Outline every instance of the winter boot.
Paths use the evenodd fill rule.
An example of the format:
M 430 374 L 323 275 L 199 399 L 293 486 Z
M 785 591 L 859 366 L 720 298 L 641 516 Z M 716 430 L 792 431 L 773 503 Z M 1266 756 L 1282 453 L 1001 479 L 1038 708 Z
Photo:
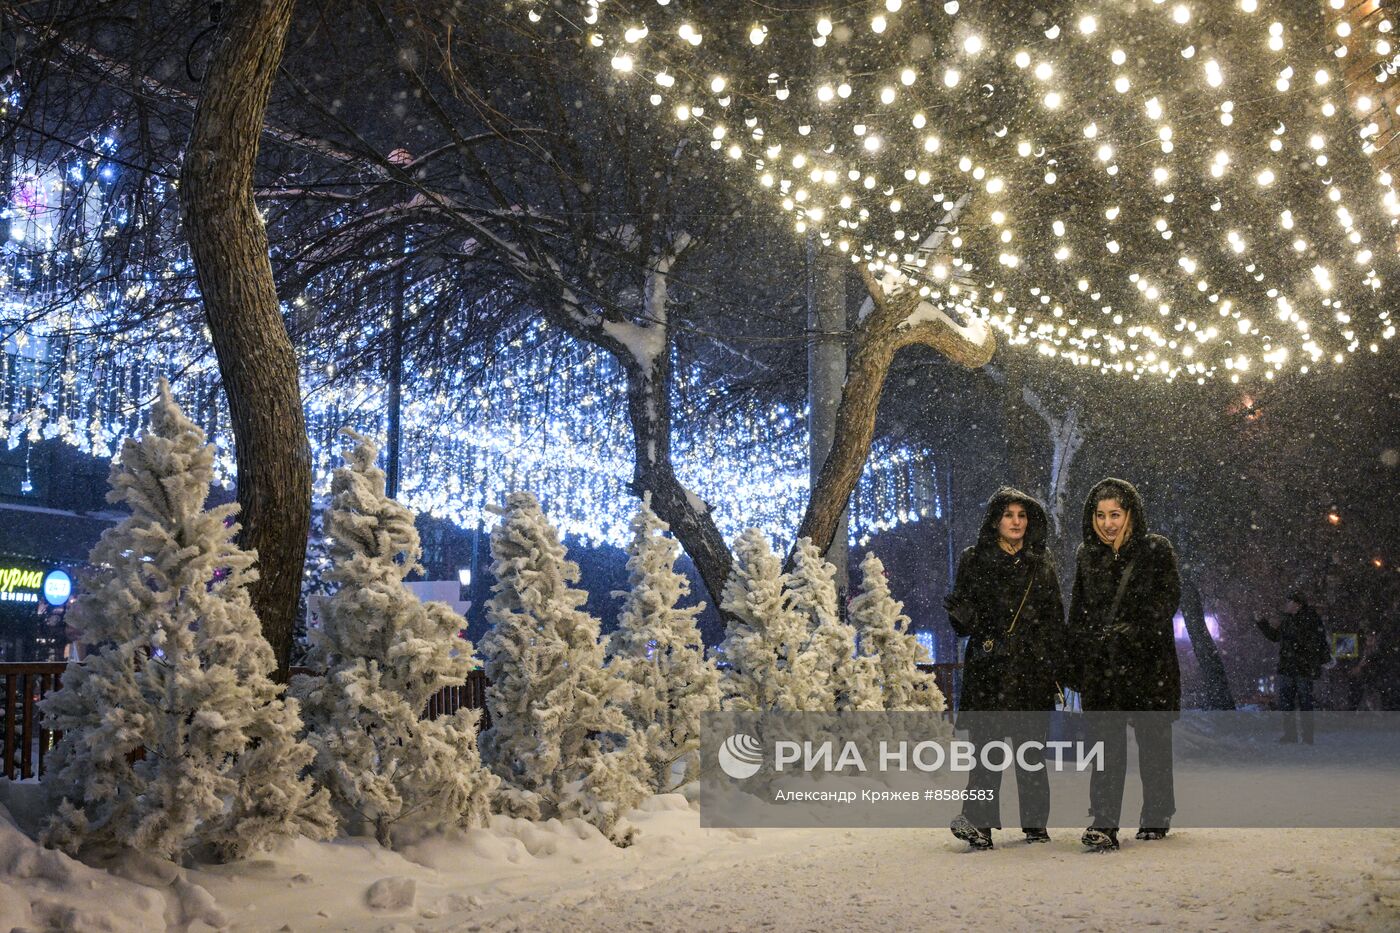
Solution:
M 1142 827 L 1136 832 L 1135 839 L 1146 841 L 1164 839 L 1168 833 L 1169 827 L 1154 828 Z
M 1047 843 L 1051 840 L 1047 830 L 1043 828 L 1029 828 L 1023 830 L 1025 836 L 1025 840 L 1028 844 L 1039 843 Z
M 950 829 L 955 837 L 968 843 L 973 850 L 988 850 L 993 848 L 993 841 L 991 836 L 990 829 L 975 827 L 965 816 L 960 814 L 950 823 Z
M 1091 827 L 1085 830 L 1080 842 L 1092 851 L 1103 852 L 1120 849 L 1116 828 L 1098 827 Z

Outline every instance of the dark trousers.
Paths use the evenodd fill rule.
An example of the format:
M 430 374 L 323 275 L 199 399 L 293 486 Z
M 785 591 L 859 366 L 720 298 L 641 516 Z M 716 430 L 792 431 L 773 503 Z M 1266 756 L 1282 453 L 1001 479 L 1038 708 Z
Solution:
M 968 778 L 969 799 L 964 803 L 963 814 L 973 825 L 982 828 L 1001 828 L 999 796 L 1002 783 L 1002 771 L 984 767 L 982 750 L 987 743 L 1008 739 L 1011 750 L 1011 761 L 1015 769 L 1022 829 L 1044 829 L 1047 825 L 1050 806 L 1049 778 L 1043 762 L 1043 750 L 1047 735 L 1050 715 L 1048 711 L 1014 712 L 969 712 L 961 714 L 968 723 L 969 739 L 977 748 L 977 761 Z M 994 749 L 991 756 L 994 763 L 1001 763 L 1003 749 Z M 1038 743 L 1018 755 L 1024 742 Z M 1021 768 L 1021 761 L 1025 762 L 1031 770 Z
M 1138 747 L 1138 760 L 1143 789 L 1143 804 L 1139 826 L 1152 828 L 1167 827 L 1175 809 L 1173 776 L 1172 721 L 1170 713 L 1131 714 L 1127 713 L 1095 712 L 1090 717 L 1089 742 L 1102 742 L 1104 747 L 1104 767 L 1091 772 L 1090 789 L 1090 806 L 1094 827 L 1119 828 L 1126 773 L 1127 757 L 1127 725 L 1132 724 Z
M 1297 725 L 1293 711 L 1298 709 L 1302 727 L 1302 735 L 1305 742 L 1312 742 L 1314 734 L 1314 721 L 1313 714 L 1314 704 L 1313 679 L 1295 675 L 1282 675 L 1278 676 L 1279 690 L 1279 710 L 1284 713 L 1284 740 L 1297 740 Z

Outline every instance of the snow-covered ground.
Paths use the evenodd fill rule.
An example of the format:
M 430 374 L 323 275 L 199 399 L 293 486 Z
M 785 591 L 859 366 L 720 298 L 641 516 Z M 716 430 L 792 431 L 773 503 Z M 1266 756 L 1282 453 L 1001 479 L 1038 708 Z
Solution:
M 586 824 L 495 819 L 491 828 L 424 842 L 401 853 L 386 852 L 370 840 L 298 841 L 260 859 L 181 871 L 162 863 L 126 859 L 100 871 L 34 845 L 0 809 L 0 930 L 146 931 L 227 929 L 241 931 L 657 930 L 1022 929 L 1116 929 L 1145 924 L 1185 930 L 1400 930 L 1400 830 L 1180 830 L 1158 844 L 1125 840 L 1121 852 L 1095 856 L 1080 850 L 1077 829 L 1059 830 L 1049 846 L 1026 846 L 1016 833 L 997 833 L 997 850 L 971 854 L 946 832 L 926 830 L 717 830 L 700 828 L 698 814 L 683 796 L 655 796 L 631 817 L 641 832 L 636 846 L 617 850 Z M 21 803 L 14 807 L 22 823 L 33 816 Z

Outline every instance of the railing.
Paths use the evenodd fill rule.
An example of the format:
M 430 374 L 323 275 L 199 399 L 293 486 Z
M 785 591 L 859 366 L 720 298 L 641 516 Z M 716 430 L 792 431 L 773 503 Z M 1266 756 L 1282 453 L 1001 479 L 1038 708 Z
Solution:
M 0 665 L 0 695 L 5 703 L 0 718 L 0 741 L 3 745 L 3 764 L 0 768 L 0 775 L 10 779 L 35 777 L 43 771 L 46 754 L 57 742 L 62 734 L 41 728 L 37 703 L 49 691 L 60 686 L 65 666 L 63 662 L 46 662 L 24 663 L 7 662 Z
M 67 662 L 0 662 L 0 698 L 4 699 L 0 713 L 0 741 L 3 745 L 3 759 L 0 763 L 0 775 L 11 780 L 37 778 L 44 772 L 46 755 L 58 743 L 62 733 L 42 728 L 37 704 L 47 692 L 60 686 Z M 422 716 L 428 719 L 449 716 L 464 708 L 483 710 L 483 729 L 488 717 L 484 711 L 486 682 L 483 670 L 473 670 L 464 684 L 445 687 L 431 698 Z M 294 667 L 292 675 L 315 673 L 309 669 Z
M 54 747 L 62 735 L 42 728 L 36 704 L 47 692 L 60 686 L 66 662 L 0 662 L 0 694 L 5 704 L 0 711 L 0 734 L 4 755 L 0 776 L 13 780 L 39 777 L 44 771 L 46 753 Z M 443 688 L 430 699 L 422 716 L 428 719 L 449 716 L 464 708 L 483 710 L 481 728 L 489 725 L 489 713 L 485 712 L 485 693 L 487 682 L 483 671 L 474 669 L 464 684 Z M 921 669 L 932 671 L 940 688 L 951 705 L 954 694 L 954 679 L 960 664 L 920 664 Z M 311 669 L 294 667 L 292 675 L 314 673 Z
M 937 685 L 944 696 L 949 709 L 953 708 L 956 696 L 956 683 L 957 673 L 962 666 L 960 663 L 927 663 L 917 665 L 921 670 L 930 671 L 934 674 Z

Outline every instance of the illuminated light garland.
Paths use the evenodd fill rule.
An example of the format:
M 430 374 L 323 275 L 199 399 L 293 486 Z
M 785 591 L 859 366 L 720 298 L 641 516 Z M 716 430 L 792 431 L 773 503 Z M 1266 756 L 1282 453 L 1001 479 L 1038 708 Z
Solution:
M 648 31 L 632 50 L 632 80 L 655 80 L 653 100 L 707 127 L 730 160 L 747 162 L 801 232 L 809 230 L 881 275 L 894 268 L 952 316 L 975 314 L 998 328 L 1009 342 L 1104 373 L 1189 379 L 1280 373 L 1290 363 L 1303 373 L 1393 338 L 1394 325 L 1375 297 L 1393 270 L 1399 202 L 1390 173 L 1365 166 L 1398 133 L 1358 83 L 1378 84 L 1394 110 L 1392 26 L 1376 2 L 1345 13 L 1321 46 L 1249 0 L 1232 7 L 1141 2 L 1078 12 L 1069 23 L 986 29 L 950 1 L 937 13 L 916 6 L 862 21 L 855 10 L 823 13 L 808 27 L 791 19 L 747 22 L 741 28 L 764 36 L 739 57 L 724 58 L 733 24 L 697 23 L 682 3 L 590 2 L 583 3 L 591 47 L 612 47 L 616 19 Z M 949 257 L 922 254 L 926 226 L 967 190 L 976 196 L 956 224 Z M 783 52 L 809 43 L 819 49 L 839 39 L 841 68 L 783 73 Z M 930 130 L 928 113 L 989 120 L 985 136 L 957 139 Z M 1102 89 L 1071 86 L 1061 75 L 1098 74 L 1086 61 L 1106 60 Z M 1293 216 L 1288 233 L 1259 229 L 1259 217 Z M 1077 224 L 1058 216 L 1054 237 L 1040 227 L 1045 214 L 1080 214 Z M 1087 189 L 1087 202 L 1046 193 L 1070 188 Z M 736 76 L 724 65 L 741 61 L 757 73 Z M 998 99 L 1021 102 L 1008 113 L 986 105 Z M 679 21 L 692 39 L 668 42 Z M 1108 227 L 1084 221 L 1111 209 Z M 1338 60 L 1347 68 L 1345 81 L 1334 81 Z M 537 4 L 532 20 L 555 10 Z M 914 47 L 918 61 L 899 62 Z
M 555 368 L 527 353 L 501 361 L 498 376 L 463 400 L 410 383 L 404 390 L 400 500 L 410 507 L 469 528 L 498 520 L 486 509 L 519 488 L 535 491 L 563 532 L 590 544 L 626 545 L 633 497 L 626 488 L 633 471 L 628 424 L 614 413 L 622 409 L 623 392 L 609 357 L 583 351 L 587 366 Z M 778 406 L 721 422 L 704 421 L 702 430 L 676 432 L 674 458 L 681 481 L 708 503 L 718 528 L 729 538 L 754 525 L 781 540 L 791 539 L 810 494 L 802 416 Z M 6 410 L 10 447 L 55 438 L 93 455 L 112 456 L 122 438 L 137 433 L 143 416 L 137 403 L 169 367 L 159 364 L 162 348 L 152 345 L 148 358 L 109 367 L 106 378 L 91 380 L 76 372 L 65 376 L 67 400 L 61 404 L 52 391 L 21 392 Z M 909 522 L 942 515 L 931 455 L 877 443 L 856 492 L 851 542 Z M 361 382 L 312 393 L 306 380 L 308 432 L 311 438 L 315 490 L 324 494 L 343 445 L 337 435 L 343 425 L 384 436 L 388 390 Z M 218 450 L 216 469 L 220 482 L 230 486 L 235 468 L 229 441 L 215 373 L 182 376 L 176 395 L 210 429 Z M 132 412 L 125 417 L 84 419 L 75 413 L 92 411 L 119 386 L 131 390 Z M 537 324 L 524 342 L 537 344 L 550 335 Z M 26 357 L 10 352 L 4 357 L 7 368 Z M 29 344 L 42 356 L 48 341 L 35 339 Z M 548 411 L 540 401 L 554 400 Z
M 122 439 L 142 430 L 147 402 L 160 376 L 170 377 L 182 406 L 216 444 L 216 476 L 229 486 L 236 471 L 218 376 L 202 324 L 193 324 L 168 311 L 108 337 L 101 354 L 92 354 L 83 330 L 123 316 L 145 297 L 193 275 L 184 248 L 158 249 L 155 266 L 115 280 L 87 267 L 99 241 L 127 223 L 126 210 L 110 196 L 117 172 L 99 156 L 82 155 L 50 166 L 25 165 L 1 214 L 11 225 L 11 240 L 0 249 L 0 307 L 11 322 L 31 318 L 36 307 L 49 312 L 7 341 L 0 359 L 8 449 L 54 438 L 102 459 L 114 456 Z M 591 347 L 572 345 L 538 322 L 505 337 L 484 383 L 433 388 L 430 373 L 405 373 L 400 498 L 409 506 L 469 527 L 497 521 L 485 508 L 516 489 L 529 489 L 548 505 L 563 530 L 590 543 L 624 545 L 629 538 L 632 462 L 621 380 L 610 357 Z M 751 407 L 721 424 L 687 413 L 677 398 L 673 458 L 682 481 L 709 503 L 719 529 L 730 537 L 753 525 L 782 540 L 792 537 L 809 496 L 802 413 Z M 342 445 L 337 431 L 346 424 L 381 437 L 386 433 L 387 391 L 383 385 L 343 379 L 328 382 L 337 360 L 306 355 L 302 378 L 316 489 L 324 494 Z M 855 493 L 851 540 L 943 513 L 930 455 L 877 443 Z M 723 392 L 711 376 L 682 368 L 677 371 L 678 395 Z M 381 335 L 370 331 L 338 335 L 337 350 Z M 115 155 L 113 138 L 88 139 L 95 152 Z M 79 294 L 68 294 L 87 271 L 99 278 Z M 291 312 L 303 311 L 317 299 L 313 293 L 293 300 Z M 168 195 L 163 181 L 153 175 L 153 198 Z M 426 297 L 415 284 L 406 296 L 410 306 Z M 103 360 L 96 368 L 78 366 L 89 355 Z M 567 346 L 568 365 L 557 365 L 560 345 Z
M 0 370 L 8 448 L 56 439 L 100 458 L 114 457 L 122 439 L 141 431 L 149 398 L 159 377 L 170 376 L 182 408 L 208 432 L 216 447 L 216 475 L 228 486 L 236 471 L 219 380 L 203 329 L 167 312 L 113 337 L 99 356 L 82 330 L 116 318 L 169 279 L 189 279 L 188 259 L 178 250 L 160 253 L 161 266 L 123 279 L 105 280 L 77 296 L 61 291 L 66 278 L 80 274 L 96 240 L 127 221 L 106 193 L 112 178 L 99 161 L 85 158 L 22 174 L 4 214 L 14 233 L 0 254 L 0 303 L 8 320 L 24 320 L 36 306 L 49 312 L 6 342 Z M 485 509 L 519 488 L 533 491 L 563 530 L 589 544 L 626 545 L 633 499 L 627 488 L 633 469 L 621 376 L 610 356 L 594 348 L 571 344 L 541 323 L 532 323 L 503 338 L 483 382 L 434 387 L 431 373 L 405 373 L 400 498 L 409 507 L 470 527 L 498 520 Z M 784 541 L 794 533 L 809 495 L 803 414 L 753 406 L 721 422 L 686 413 L 678 398 L 723 389 L 697 368 L 677 371 L 677 418 L 673 455 L 681 481 L 708 503 L 720 531 L 730 538 L 753 525 Z M 316 490 L 324 495 L 343 445 L 337 432 L 347 425 L 383 438 L 386 431 L 387 389 L 383 384 L 343 378 L 327 383 L 336 360 L 307 358 L 302 379 Z M 877 443 L 855 494 L 851 540 L 943 513 L 930 455 Z M 342 348 L 376 333 L 342 335 Z M 100 367 L 79 367 L 78 359 L 101 357 Z M 315 295 L 295 299 L 293 310 L 303 310 Z M 427 297 L 409 289 L 409 305 Z M 469 368 L 484 365 L 479 357 L 463 361 Z M 561 346 L 569 365 L 557 365 Z

